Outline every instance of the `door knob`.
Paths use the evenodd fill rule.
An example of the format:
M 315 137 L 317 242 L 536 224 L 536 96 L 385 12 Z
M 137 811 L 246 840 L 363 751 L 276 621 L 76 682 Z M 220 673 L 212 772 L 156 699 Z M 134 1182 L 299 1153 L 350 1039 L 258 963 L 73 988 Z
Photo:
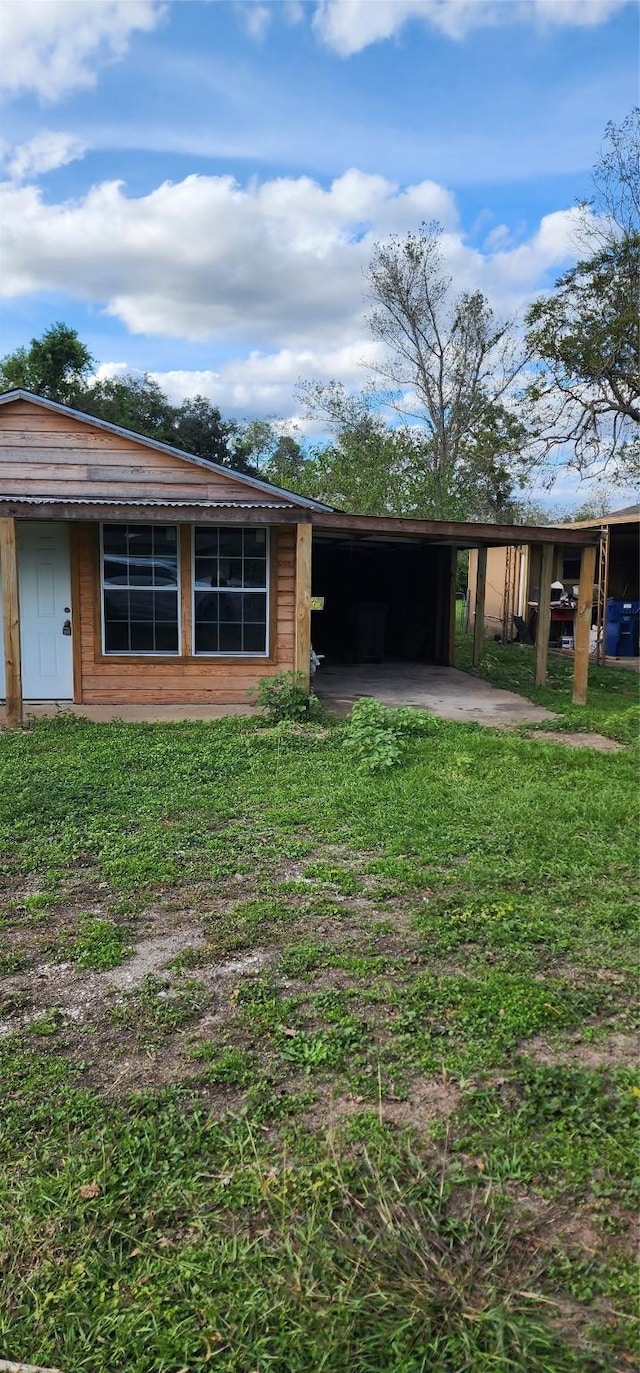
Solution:
M 62 632 L 64 636 L 71 636 L 71 622 L 68 618 L 63 625 Z

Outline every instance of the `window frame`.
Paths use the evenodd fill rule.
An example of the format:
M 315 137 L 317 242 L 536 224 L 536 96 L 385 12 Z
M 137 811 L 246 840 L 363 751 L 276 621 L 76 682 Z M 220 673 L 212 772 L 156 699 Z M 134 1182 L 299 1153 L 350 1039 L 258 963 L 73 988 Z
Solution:
M 263 661 L 270 659 L 271 645 L 271 530 L 268 525 L 205 524 L 193 523 L 190 528 L 191 610 L 191 656 L 197 660 L 209 658 L 219 660 L 230 659 Z M 195 567 L 196 549 L 196 530 L 201 528 L 222 530 L 231 529 L 240 530 L 261 528 L 265 530 L 266 540 L 265 588 L 233 588 L 241 594 L 265 594 L 265 651 L 196 650 L 196 593 L 204 589 L 196 587 Z M 226 588 L 211 588 L 215 590 L 223 590 Z
M 181 526 L 177 523 L 162 521 L 109 520 L 100 522 L 99 533 L 100 609 L 101 644 L 101 656 L 110 660 L 118 658 L 134 659 L 139 658 L 148 658 L 157 660 L 166 659 L 173 661 L 183 656 L 182 631 L 182 570 L 181 547 Z M 173 528 L 176 532 L 176 546 L 177 576 L 176 587 L 156 588 L 175 591 L 178 640 L 177 650 L 157 650 L 132 649 L 106 650 L 105 590 L 117 590 L 117 588 L 105 587 L 104 572 L 105 563 L 104 536 L 105 527 L 121 525 L 128 526 L 143 525 L 147 524 L 167 528 Z M 121 589 L 144 591 L 154 591 L 153 587 L 129 587 Z

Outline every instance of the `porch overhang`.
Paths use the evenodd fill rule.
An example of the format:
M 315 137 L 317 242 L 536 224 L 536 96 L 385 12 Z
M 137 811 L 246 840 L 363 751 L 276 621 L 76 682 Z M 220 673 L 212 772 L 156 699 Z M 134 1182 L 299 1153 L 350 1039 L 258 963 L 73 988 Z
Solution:
M 280 502 L 254 501 L 205 501 L 195 502 L 151 500 L 123 501 L 102 498 L 42 497 L 20 497 L 12 496 L 0 496 L 0 516 L 24 520 L 144 522 L 166 521 L 173 523 L 216 523 L 222 519 L 224 523 L 257 524 L 285 524 L 310 523 L 311 511 Z

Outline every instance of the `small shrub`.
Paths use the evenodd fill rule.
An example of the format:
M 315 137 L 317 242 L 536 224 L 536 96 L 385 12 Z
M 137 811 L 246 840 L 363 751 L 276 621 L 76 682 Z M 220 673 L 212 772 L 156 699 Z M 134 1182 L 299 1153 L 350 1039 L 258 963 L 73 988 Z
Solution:
M 347 722 L 344 745 L 352 754 L 360 769 L 374 773 L 388 771 L 402 762 L 406 743 L 409 738 L 424 737 L 436 727 L 436 721 L 424 713 L 409 708 L 389 709 L 376 699 L 363 698 L 355 703 Z
M 308 692 L 302 672 L 281 672 L 276 675 L 260 679 L 257 686 L 248 692 L 248 697 L 251 703 L 261 707 L 269 723 L 274 725 L 284 721 L 299 723 L 321 720 L 323 712 L 321 703 L 314 693 Z

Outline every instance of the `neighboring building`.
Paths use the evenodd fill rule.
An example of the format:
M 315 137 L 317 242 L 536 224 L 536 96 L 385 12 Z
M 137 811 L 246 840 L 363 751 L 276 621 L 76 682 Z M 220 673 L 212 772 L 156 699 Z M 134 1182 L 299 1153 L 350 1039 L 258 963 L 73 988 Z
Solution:
M 308 682 L 312 615 L 314 648 L 332 661 L 399 660 L 448 665 L 453 659 L 457 550 L 526 541 L 535 546 L 551 543 L 554 531 L 534 528 L 351 516 L 20 390 L 0 395 L 0 551 L 4 653 L 0 653 L 0 696 L 6 695 L 8 723 L 20 723 L 23 699 L 97 704 L 240 704 L 262 676 L 297 669 Z M 568 540 L 577 553 L 594 542 L 587 531 L 575 530 Z M 312 594 L 324 608 L 311 610 Z
M 563 541 L 563 531 L 585 529 L 601 537 L 601 555 L 598 559 L 593 601 L 593 629 L 597 628 L 598 606 L 604 623 L 607 602 L 637 604 L 640 600 L 640 505 L 632 505 L 594 520 L 555 526 L 557 538 L 552 569 L 552 580 L 561 582 L 568 593 L 572 594 L 578 586 L 580 567 L 579 550 Z M 526 623 L 538 602 L 541 568 L 541 546 L 519 543 L 509 547 L 493 547 L 488 550 L 487 557 L 484 621 L 486 635 L 512 639 L 514 632 L 513 616 L 520 616 Z M 473 627 L 475 620 L 477 554 L 472 550 L 469 562 L 469 622 Z M 606 648 L 606 623 L 603 624 L 602 643 Z M 607 652 L 613 649 L 611 633 Z

